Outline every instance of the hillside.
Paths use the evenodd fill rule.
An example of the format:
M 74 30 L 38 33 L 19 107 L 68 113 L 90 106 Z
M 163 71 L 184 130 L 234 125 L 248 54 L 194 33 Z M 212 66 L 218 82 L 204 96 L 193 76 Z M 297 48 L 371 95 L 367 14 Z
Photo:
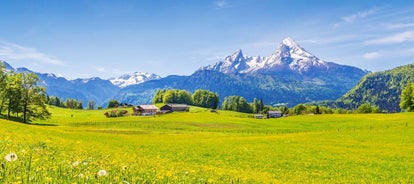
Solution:
M 402 66 L 391 70 L 380 72 L 371 73 L 362 78 L 360 82 L 353 88 L 339 99 L 337 102 L 338 106 L 342 107 L 351 108 L 356 108 L 360 105 L 367 102 L 372 104 L 378 106 L 381 110 L 389 112 L 400 112 L 401 110 L 399 106 L 400 101 L 400 97 L 402 89 L 408 84 L 414 81 L 414 63 L 409 65 Z

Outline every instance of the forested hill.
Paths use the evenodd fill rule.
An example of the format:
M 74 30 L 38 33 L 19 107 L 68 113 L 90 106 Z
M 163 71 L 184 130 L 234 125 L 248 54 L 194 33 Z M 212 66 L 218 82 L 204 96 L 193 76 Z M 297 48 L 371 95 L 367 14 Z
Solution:
M 394 69 L 382 72 L 371 73 L 362 78 L 360 82 L 352 89 L 338 100 L 337 103 L 340 106 L 350 108 L 355 108 L 362 104 L 367 102 L 373 105 L 377 105 L 382 111 L 393 112 L 400 112 L 401 110 L 399 106 L 400 101 L 400 97 L 402 89 L 408 84 L 414 81 L 414 63 L 409 65 L 402 66 Z

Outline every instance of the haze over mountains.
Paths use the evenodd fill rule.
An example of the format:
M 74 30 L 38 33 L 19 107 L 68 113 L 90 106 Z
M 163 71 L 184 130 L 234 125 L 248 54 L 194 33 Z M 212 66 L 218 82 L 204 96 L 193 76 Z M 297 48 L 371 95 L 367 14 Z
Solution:
M 42 85 L 46 86 L 48 95 L 64 98 L 71 98 L 80 99 L 86 104 L 88 100 L 93 100 L 100 104 L 104 104 L 110 99 L 115 98 L 121 102 L 133 104 L 149 104 L 157 89 L 177 88 L 192 91 L 199 89 L 206 89 L 218 93 L 221 99 L 227 96 L 234 95 L 244 96 L 249 102 L 254 98 L 262 98 L 266 104 L 277 104 L 282 103 L 290 106 L 300 103 L 323 100 L 336 100 L 354 86 L 368 72 L 352 66 L 341 65 L 331 62 L 323 61 L 304 49 L 291 38 L 286 38 L 279 45 L 273 54 L 267 57 L 256 57 L 246 56 L 240 49 L 231 55 L 227 56 L 224 60 L 208 66 L 202 67 L 189 76 L 168 76 L 164 78 L 154 74 L 149 73 L 137 72 L 106 80 L 98 78 L 68 80 L 53 74 L 37 74 L 41 80 Z M 16 69 L 16 71 L 22 72 L 28 69 Z M 6 63 L 7 68 L 13 68 Z

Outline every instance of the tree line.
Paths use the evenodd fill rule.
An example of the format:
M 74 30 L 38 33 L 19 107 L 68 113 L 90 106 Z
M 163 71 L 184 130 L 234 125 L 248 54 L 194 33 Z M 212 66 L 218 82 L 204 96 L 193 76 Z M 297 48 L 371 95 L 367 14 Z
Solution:
M 64 100 L 61 98 L 54 96 L 48 96 L 47 99 L 47 103 L 48 105 L 52 105 L 58 107 L 72 109 L 84 109 L 82 100 L 78 100 L 74 99 L 73 98 Z M 86 108 L 89 110 L 92 110 L 96 108 L 96 102 L 93 100 L 89 100 Z M 98 106 L 97 108 L 99 109 L 103 108 Z
M 215 109 L 218 107 L 219 102 L 219 98 L 218 94 L 207 90 L 203 90 L 199 89 L 194 92 L 194 94 L 185 90 L 171 89 L 166 89 L 162 90 L 158 90 L 153 98 L 152 102 L 155 104 L 158 103 L 164 103 L 166 104 L 171 103 L 186 104 L 191 105 L 208 108 Z
M 3 113 L 5 112 L 8 119 L 12 119 L 13 117 L 25 123 L 29 122 L 32 119 L 36 118 L 41 119 L 50 118 L 51 114 L 49 112 L 46 107 L 47 96 L 46 95 L 46 89 L 38 85 L 39 79 L 36 74 L 32 73 L 16 73 L 12 71 L 6 71 L 4 64 L 0 64 L 0 86 L 2 86 L 0 89 L 0 115 L 4 117 Z

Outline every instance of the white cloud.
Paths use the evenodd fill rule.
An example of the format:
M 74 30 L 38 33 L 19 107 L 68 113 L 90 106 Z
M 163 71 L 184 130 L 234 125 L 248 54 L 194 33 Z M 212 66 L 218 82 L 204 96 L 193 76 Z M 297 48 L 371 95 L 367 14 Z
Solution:
M 378 52 L 368 52 L 370 53 L 365 53 L 363 56 L 363 58 L 370 60 L 372 59 L 376 59 L 380 57 L 382 55 Z
M 53 56 L 48 55 L 38 51 L 37 49 L 28 47 L 25 47 L 17 44 L 5 42 L 0 42 L 1 43 L 0 50 L 0 58 L 4 59 L 5 60 L 27 60 L 32 62 L 36 61 L 45 64 L 64 66 L 64 62 L 60 61 L 60 60 Z
M 342 17 L 341 19 L 346 22 L 351 23 L 359 19 L 364 18 L 377 12 L 378 10 L 378 8 L 377 7 L 373 7 L 373 8 L 363 11 L 358 12 L 354 14 Z
M 387 29 L 400 29 L 414 27 L 414 23 L 394 23 L 392 24 L 386 24 L 385 27 Z
M 220 8 L 218 9 L 229 7 L 229 3 L 227 1 L 223 0 L 218 0 L 220 1 L 215 1 L 214 4 L 217 8 Z
M 96 67 L 95 69 L 99 72 L 105 72 L 106 71 L 104 67 Z
M 369 40 L 364 43 L 368 44 L 390 44 L 408 42 L 413 42 L 414 40 L 414 31 L 405 31 L 407 32 L 398 33 L 387 37 L 375 39 Z

